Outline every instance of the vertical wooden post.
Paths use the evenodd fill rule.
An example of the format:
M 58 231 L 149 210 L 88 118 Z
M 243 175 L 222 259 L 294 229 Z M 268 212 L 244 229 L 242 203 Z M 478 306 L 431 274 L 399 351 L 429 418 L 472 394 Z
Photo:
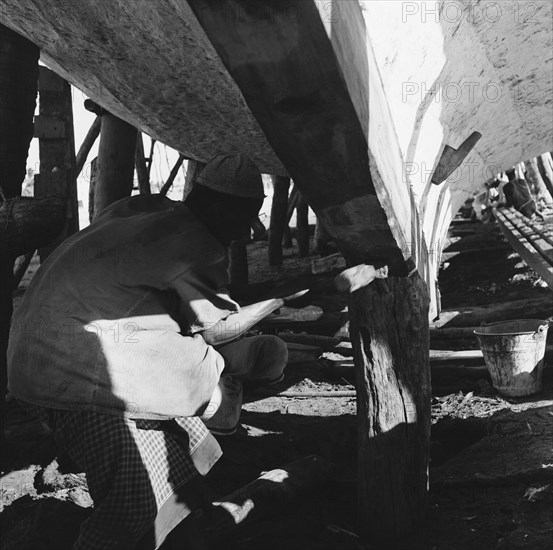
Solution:
M 91 149 L 100 133 L 101 125 L 101 117 L 97 115 L 82 143 L 76 156 L 75 178 L 79 176 L 83 168 Z
M 358 413 L 358 496 L 359 528 L 362 536 L 387 548 L 392 548 L 394 539 L 402 537 L 422 522 L 427 503 L 431 392 L 429 358 L 428 293 L 424 280 L 416 274 L 407 278 L 394 278 L 378 281 L 352 294 L 350 301 L 350 327 L 356 369 Z
M 294 210 L 296 210 L 300 196 L 300 192 L 296 185 L 294 185 L 290 193 L 288 202 L 286 219 L 286 223 L 284 231 L 283 246 L 289 248 L 293 246 L 292 238 L 292 234 L 289 225 L 291 219 L 293 215 Z
M 168 177 L 167 181 L 163 185 L 159 192 L 160 195 L 165 196 L 168 192 L 172 186 L 180 170 L 185 158 L 182 154 L 180 154 Z
M 192 189 L 196 180 L 198 176 L 206 165 L 206 163 L 198 161 L 192 160 L 188 160 L 183 193 L 183 200 L 186 198 Z
M 147 195 L 151 195 L 151 190 L 149 178 L 149 172 L 145 160 L 144 147 L 143 142 L 142 133 L 138 132 L 137 135 L 135 155 L 135 166 L 140 194 Z
M 0 393 L 1 400 L 0 405 L 0 443 L 3 449 L 2 455 L 5 451 L 4 439 L 5 429 L 4 403 L 7 390 L 7 351 L 11 317 L 13 310 L 13 272 L 14 258 L 0 253 Z M 2 471 L 4 464 L 5 456 L 2 456 Z
M 273 187 L 273 195 L 271 209 L 268 247 L 269 265 L 276 266 L 282 265 L 283 256 L 282 251 L 282 242 L 285 228 L 287 224 L 287 216 L 288 196 L 290 184 L 290 178 L 281 176 L 271 176 Z
M 131 195 L 133 184 L 135 151 L 136 147 L 137 131 L 134 127 L 110 113 L 105 112 L 102 116 L 102 120 L 97 165 L 97 176 L 94 197 L 94 216 L 98 215 L 106 206 L 116 201 Z
M 33 117 L 36 104 L 39 50 L 35 45 L 8 28 L 0 24 L 0 196 L 2 200 L 20 195 L 22 185 L 26 172 L 26 161 L 30 142 L 33 135 Z M 13 268 L 15 258 L 8 253 L 0 254 L 0 441 L 2 451 L 2 463 L 4 463 L 6 450 L 4 443 L 4 402 L 7 384 L 7 350 L 11 317 L 13 308 Z
M 300 194 L 296 209 L 296 222 L 299 257 L 307 257 L 309 254 L 309 229 L 308 216 L 309 208 L 308 204 Z
M 36 104 L 39 50 L 35 45 L 5 26 L 0 25 L 0 164 L 1 171 L 0 193 L 5 199 L 21 195 L 21 187 L 26 174 L 26 162 L 29 145 L 33 135 L 33 117 Z
M 314 239 L 316 252 L 321 256 L 325 256 L 329 254 L 329 245 L 328 245 L 330 238 L 327 231 L 322 224 L 319 218 L 317 218 L 316 223 Z
M 90 166 L 89 193 L 88 191 L 88 204 L 89 222 L 91 223 L 94 218 L 94 201 L 95 191 L 97 176 L 97 157 L 91 161 Z
M 79 230 L 79 224 L 76 179 L 76 165 L 72 105 L 71 87 L 65 80 L 46 67 L 42 66 L 39 69 L 39 116 L 35 117 L 35 137 L 39 137 L 40 176 L 35 185 L 35 196 L 39 197 L 51 195 L 60 195 L 66 197 L 67 203 L 67 221 L 64 230 L 53 242 L 39 250 L 41 262 L 52 252 L 57 245 L 70 235 Z
M 147 163 L 147 167 L 148 175 L 150 178 L 151 172 L 151 170 L 153 162 L 153 157 L 155 148 L 156 140 L 152 138 L 151 139 L 149 155 L 145 160 Z

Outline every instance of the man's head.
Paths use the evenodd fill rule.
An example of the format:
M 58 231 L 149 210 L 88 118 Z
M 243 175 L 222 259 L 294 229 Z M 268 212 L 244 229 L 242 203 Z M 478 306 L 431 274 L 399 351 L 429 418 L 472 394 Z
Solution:
M 220 154 L 210 161 L 201 172 L 192 190 L 185 200 L 186 204 L 220 242 L 226 246 L 233 240 L 237 240 L 249 234 L 251 222 L 255 219 L 263 202 L 264 195 L 261 175 L 257 168 L 249 158 L 240 154 Z

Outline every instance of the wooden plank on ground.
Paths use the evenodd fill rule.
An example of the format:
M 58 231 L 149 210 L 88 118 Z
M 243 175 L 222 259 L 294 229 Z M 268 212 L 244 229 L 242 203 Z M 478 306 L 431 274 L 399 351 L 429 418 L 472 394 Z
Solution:
M 524 236 L 506 216 L 500 210 L 494 209 L 495 215 L 501 230 L 515 251 L 520 254 L 524 261 L 541 276 L 551 289 L 553 289 L 553 266 L 546 261 L 527 240 Z
M 438 329 L 431 334 L 438 334 L 443 327 L 451 328 L 479 326 L 484 323 L 489 323 L 511 319 L 548 319 L 553 313 L 553 300 L 548 296 L 550 291 L 546 290 L 542 296 L 509 301 L 481 306 L 467 306 L 449 310 L 442 310 L 439 320 L 435 321 L 432 326 Z
M 539 227 L 537 223 L 525 217 L 521 215 L 523 214 L 520 215 L 525 224 L 532 228 L 535 232 L 539 234 L 542 238 L 550 244 L 553 245 L 553 237 L 547 234 L 543 229 Z
M 506 209 L 501 212 L 516 228 L 527 240 L 543 257 L 549 264 L 553 265 L 553 245 L 544 239 L 542 235 L 533 227 L 525 223 L 526 217 L 512 209 Z
M 209 509 L 205 508 L 194 513 L 199 527 L 210 547 L 224 548 L 240 528 L 240 533 L 244 537 L 244 526 L 263 519 L 271 518 L 281 513 L 287 512 L 303 498 L 312 493 L 317 487 L 327 483 L 336 472 L 333 464 L 322 458 L 312 455 L 300 459 L 281 468 L 272 470 L 261 475 L 258 479 L 213 503 Z

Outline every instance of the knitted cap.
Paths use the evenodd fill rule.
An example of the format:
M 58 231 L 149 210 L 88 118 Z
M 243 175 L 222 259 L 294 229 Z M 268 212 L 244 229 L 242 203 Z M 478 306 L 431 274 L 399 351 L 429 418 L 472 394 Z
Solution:
M 210 161 L 206 165 L 200 173 L 197 179 L 196 183 L 213 190 L 235 196 L 247 198 L 264 198 L 264 190 L 260 172 L 250 158 L 239 153 L 231 154 L 218 154 Z

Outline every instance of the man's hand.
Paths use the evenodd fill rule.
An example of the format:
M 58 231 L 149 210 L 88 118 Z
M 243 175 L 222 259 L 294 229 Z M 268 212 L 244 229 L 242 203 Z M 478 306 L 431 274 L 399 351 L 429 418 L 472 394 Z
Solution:
M 205 341 L 211 345 L 217 345 L 227 343 L 236 339 L 246 332 L 253 326 L 285 303 L 292 301 L 306 294 L 309 290 L 307 283 L 308 277 L 300 277 L 279 286 L 269 293 L 269 295 L 259 302 L 242 307 L 238 313 L 231 314 L 227 319 L 220 321 L 216 324 L 208 329 L 202 331 L 202 335 Z

